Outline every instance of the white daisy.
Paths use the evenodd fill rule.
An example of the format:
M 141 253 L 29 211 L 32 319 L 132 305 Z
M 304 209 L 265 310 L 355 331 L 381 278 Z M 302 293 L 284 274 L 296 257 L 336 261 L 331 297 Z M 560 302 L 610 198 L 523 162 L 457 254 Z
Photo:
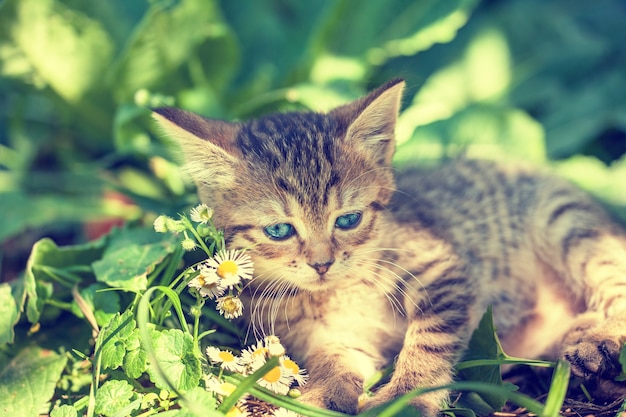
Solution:
M 230 295 L 217 298 L 217 303 L 216 307 L 219 312 L 227 319 L 234 319 L 240 317 L 243 313 L 243 303 L 238 297 Z
M 189 287 L 197 289 L 201 296 L 213 299 L 222 295 L 223 295 L 226 289 L 221 280 L 216 274 L 214 269 L 203 264 L 196 267 L 197 274 L 188 284 Z
M 279 338 L 277 336 L 272 335 L 265 337 L 264 342 L 265 340 L 265 345 L 267 349 L 269 356 L 283 356 L 286 352 L 284 347 L 281 343 Z
M 219 364 L 221 368 L 233 372 L 242 372 L 244 368 L 240 362 L 240 359 L 232 353 L 228 351 L 222 350 L 218 348 L 213 346 L 206 347 L 206 353 L 210 361 L 215 364 Z
M 283 395 L 287 395 L 289 391 L 293 378 L 280 366 L 276 366 L 257 381 L 259 385 L 268 389 L 278 394 Z
M 221 397 L 225 397 L 230 395 L 235 391 L 236 387 L 234 384 L 224 381 L 222 381 L 217 378 L 213 376 L 206 380 L 206 390 L 215 394 Z
M 253 268 L 253 264 L 251 259 L 248 255 L 241 251 L 231 250 L 233 251 L 222 251 L 216 254 L 214 257 L 207 260 L 207 264 L 215 269 L 218 276 L 223 280 L 223 284 L 228 287 L 231 288 L 240 283 L 242 279 L 247 280 L 252 279 Z
M 257 370 L 266 363 L 267 359 L 267 349 L 264 345 L 263 341 L 259 341 L 255 344 L 242 351 L 241 358 L 241 363 L 249 369 L 249 373 L 252 373 Z
M 201 204 L 191 209 L 190 213 L 190 217 L 192 221 L 199 223 L 205 224 L 209 222 L 213 215 L 213 209 L 208 207 L 206 204 Z
M 308 375 L 305 369 L 300 368 L 297 363 L 285 355 L 281 359 L 280 363 L 282 368 L 286 371 L 287 374 L 291 376 L 298 385 L 301 386 L 305 385 L 308 379 Z

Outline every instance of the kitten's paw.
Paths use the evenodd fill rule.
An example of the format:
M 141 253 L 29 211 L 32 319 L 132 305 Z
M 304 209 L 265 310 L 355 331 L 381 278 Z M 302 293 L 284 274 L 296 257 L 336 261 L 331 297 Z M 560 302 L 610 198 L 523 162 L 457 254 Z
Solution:
M 598 320 L 594 315 L 588 314 L 587 317 L 583 317 L 568 333 L 563 342 L 562 357 L 570 363 L 572 374 L 583 379 L 586 388 L 596 397 L 609 400 L 622 395 L 626 392 L 626 384 L 615 381 L 615 377 L 621 373 L 621 365 L 619 361 L 619 356 L 625 339 L 622 335 L 624 331 L 622 321 L 610 320 Z
M 356 414 L 358 410 L 359 397 L 363 392 L 362 388 L 357 384 L 346 383 L 345 381 L 341 383 L 317 385 L 307 384 L 306 390 L 298 400 L 305 404 L 320 408 L 351 414 Z
M 596 376 L 606 379 L 612 379 L 620 373 L 621 367 L 619 357 L 623 342 L 623 324 L 614 322 L 615 320 L 607 320 L 595 313 L 589 312 L 579 318 L 563 340 L 562 358 L 570 362 L 572 372 L 575 376 L 584 377 Z
M 621 348 L 620 344 L 614 340 L 606 339 L 596 340 L 595 338 L 582 340 L 565 348 L 563 354 L 563 358 L 568 361 L 571 365 L 572 374 L 579 377 L 597 376 L 606 379 L 610 379 L 614 378 L 620 373 L 621 367 L 619 363 L 619 356 Z

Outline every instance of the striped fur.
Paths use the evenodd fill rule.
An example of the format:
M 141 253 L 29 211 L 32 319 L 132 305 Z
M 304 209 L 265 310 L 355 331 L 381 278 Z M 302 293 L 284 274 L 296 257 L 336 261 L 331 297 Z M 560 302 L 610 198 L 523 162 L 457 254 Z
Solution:
M 201 199 L 214 208 L 216 225 L 224 229 L 227 243 L 231 248 L 247 248 L 254 261 L 257 276 L 248 289 L 248 322 L 255 335 L 278 334 L 292 353 L 309 367 L 311 379 L 301 400 L 330 409 L 356 414 L 364 380 L 395 359 L 395 371 L 389 382 L 364 407 L 372 407 L 420 386 L 444 385 L 452 381 L 453 367 L 487 305 L 493 305 L 496 322 L 506 352 L 515 356 L 561 356 L 572 362 L 574 374 L 599 381 L 610 380 L 618 373 L 617 354 L 626 337 L 626 238 L 589 197 L 557 178 L 520 166 L 502 165 L 459 158 L 431 171 L 405 171 L 394 177 L 391 165 L 394 126 L 404 83 L 394 80 L 361 99 L 325 114 L 311 113 L 276 114 L 244 123 L 217 122 L 174 109 L 156 109 L 155 116 L 166 133 L 181 142 L 189 172 L 197 183 Z M 447 398 L 443 390 L 413 400 L 424 416 L 434 416 Z M 282 223 L 291 223 L 297 232 L 285 240 L 273 240 L 264 233 L 264 227 Z M 338 217 L 359 212 L 361 221 L 347 231 L 336 226 Z M 622 389 L 611 383 L 612 394 Z

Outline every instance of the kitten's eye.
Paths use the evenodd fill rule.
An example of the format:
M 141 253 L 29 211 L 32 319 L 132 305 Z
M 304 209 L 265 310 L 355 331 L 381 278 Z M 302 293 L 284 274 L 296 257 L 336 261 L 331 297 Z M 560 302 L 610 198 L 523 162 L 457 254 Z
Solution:
M 295 229 L 291 224 L 287 223 L 280 223 L 268 226 L 263 229 L 266 235 L 275 240 L 283 240 L 288 238 L 295 234 Z
M 362 215 L 360 212 L 356 212 L 352 213 L 349 213 L 338 217 L 335 222 L 335 226 L 340 229 L 346 230 L 351 229 L 357 226 L 360 222 Z

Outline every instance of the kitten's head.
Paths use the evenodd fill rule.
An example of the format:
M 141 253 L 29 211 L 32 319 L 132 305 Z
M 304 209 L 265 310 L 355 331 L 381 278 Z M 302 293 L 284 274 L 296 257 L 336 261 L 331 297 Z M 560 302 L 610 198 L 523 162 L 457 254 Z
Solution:
M 271 115 L 244 123 L 233 123 L 206 119 L 194 114 L 171 108 L 155 109 L 155 118 L 167 135 L 179 141 L 185 154 L 186 168 L 197 184 L 201 200 L 214 209 L 214 220 L 217 227 L 224 230 L 228 248 L 247 248 L 255 266 L 255 274 L 261 282 L 278 280 L 287 281 L 299 289 L 313 291 L 330 288 L 337 282 L 360 277 L 363 266 L 375 254 L 371 254 L 385 228 L 383 210 L 394 190 L 391 162 L 394 148 L 394 129 L 404 84 L 400 79 L 388 83 L 359 100 L 337 108 L 326 114 L 312 113 L 292 113 Z

